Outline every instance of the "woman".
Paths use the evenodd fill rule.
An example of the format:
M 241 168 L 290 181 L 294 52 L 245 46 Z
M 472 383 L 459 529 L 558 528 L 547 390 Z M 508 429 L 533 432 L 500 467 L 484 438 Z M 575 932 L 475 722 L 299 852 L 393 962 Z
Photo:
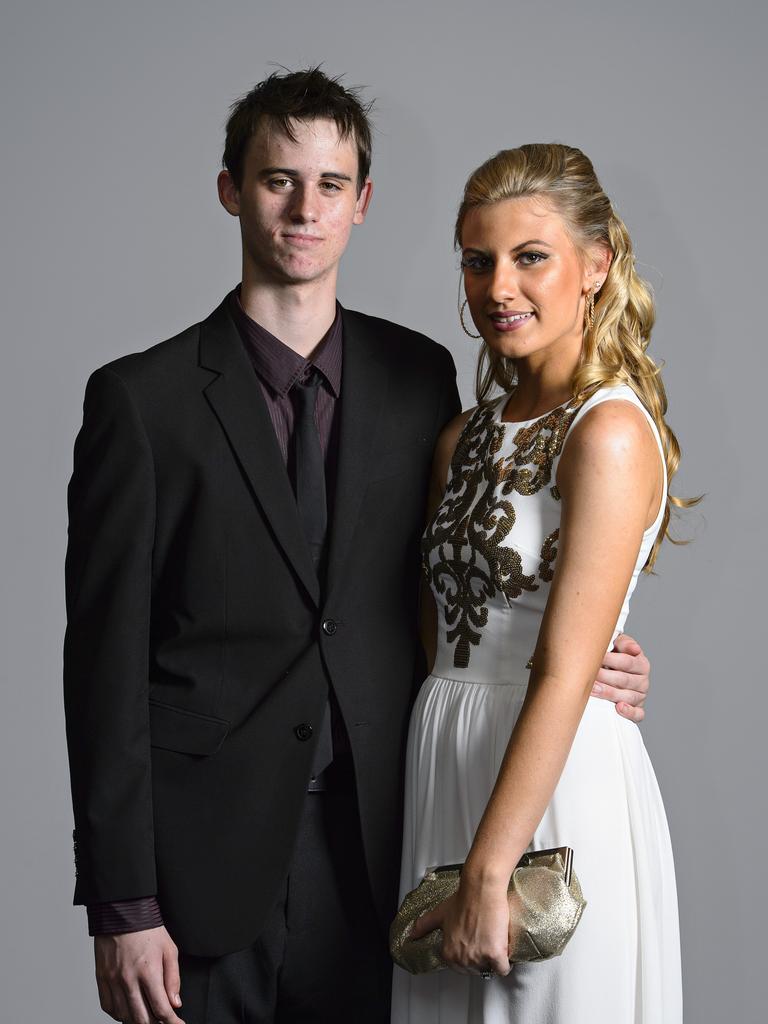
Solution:
M 668 526 L 670 501 L 666 487 L 679 462 L 679 446 L 664 420 L 666 399 L 657 368 L 645 352 L 655 314 L 649 290 L 635 273 L 630 238 L 597 180 L 590 161 L 577 148 L 534 144 L 499 153 L 471 174 L 455 226 L 469 311 L 482 339 L 477 407 L 448 425 L 437 446 L 432 485 L 432 514 L 423 542 L 425 572 L 436 602 L 425 618 L 425 642 L 436 658 L 413 711 L 408 749 L 402 895 L 417 885 L 428 866 L 465 861 L 459 892 L 417 923 L 416 937 L 442 927 L 444 959 L 455 969 L 414 978 L 396 969 L 392 1016 L 396 1023 L 667 1024 L 681 1021 L 680 959 L 674 867 L 663 805 L 639 730 L 590 693 L 596 669 L 626 620 L 631 594 L 642 568 L 651 569 Z M 511 871 L 525 850 L 569 845 L 588 906 L 565 953 L 548 962 L 509 967 L 510 923 L 506 890 Z M 494 384 L 506 392 L 497 400 L 487 400 Z

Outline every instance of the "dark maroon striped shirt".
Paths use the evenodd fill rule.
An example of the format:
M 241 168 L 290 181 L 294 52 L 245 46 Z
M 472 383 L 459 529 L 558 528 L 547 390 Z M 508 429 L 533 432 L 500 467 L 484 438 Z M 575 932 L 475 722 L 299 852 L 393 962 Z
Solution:
M 321 444 L 326 461 L 329 497 L 333 492 L 332 480 L 336 457 L 336 414 L 341 385 L 342 363 L 342 326 L 341 309 L 337 303 L 335 320 L 315 349 L 311 360 L 306 359 L 287 346 L 247 315 L 240 304 L 238 288 L 228 296 L 230 311 L 257 375 L 284 460 L 287 464 L 295 417 L 293 402 L 290 392 L 294 383 L 305 378 L 312 366 L 321 372 L 322 384 L 318 392 L 316 406 L 316 421 Z
M 326 465 L 327 492 L 329 501 L 329 517 L 332 513 L 331 500 L 334 493 L 338 446 L 338 414 L 341 385 L 343 346 L 341 308 L 337 303 L 335 318 L 330 328 L 319 341 L 311 360 L 303 358 L 248 316 L 240 305 L 239 286 L 227 296 L 228 308 L 257 376 L 284 461 L 288 465 L 295 415 L 290 392 L 293 384 L 305 377 L 313 366 L 321 373 L 322 385 L 318 391 L 316 405 L 316 422 Z M 161 926 L 164 922 L 155 895 L 130 900 L 87 905 L 89 935 L 128 933 Z M 345 749 L 345 742 L 338 742 L 334 729 L 334 752 Z

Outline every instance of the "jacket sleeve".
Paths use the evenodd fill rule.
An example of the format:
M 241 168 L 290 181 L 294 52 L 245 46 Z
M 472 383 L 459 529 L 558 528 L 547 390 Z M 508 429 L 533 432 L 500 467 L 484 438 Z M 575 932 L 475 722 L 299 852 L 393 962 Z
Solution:
M 461 412 L 462 406 L 457 384 L 457 375 L 456 368 L 452 355 L 444 349 L 444 364 L 443 385 L 441 393 L 439 409 L 436 426 L 435 441 L 444 427 L 456 416 Z
M 66 570 L 67 625 L 64 649 L 64 696 L 75 827 L 76 903 L 97 903 L 151 896 L 156 890 L 151 795 L 148 684 L 148 657 L 152 554 L 155 518 L 155 476 L 151 449 L 145 428 L 123 380 L 107 367 L 93 373 L 86 387 L 83 424 L 75 442 L 73 475 L 68 490 L 69 528 Z

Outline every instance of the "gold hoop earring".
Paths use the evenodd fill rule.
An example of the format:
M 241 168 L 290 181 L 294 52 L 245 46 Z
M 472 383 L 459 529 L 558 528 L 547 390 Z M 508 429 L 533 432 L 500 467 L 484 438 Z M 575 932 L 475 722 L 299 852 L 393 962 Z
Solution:
M 594 325 L 595 293 L 596 289 L 590 289 L 586 300 L 584 322 L 585 320 L 585 330 L 593 330 Z
M 467 328 L 464 321 L 463 313 L 468 301 L 466 298 L 459 308 L 459 317 L 462 329 L 469 337 L 476 340 L 482 337 L 480 334 L 472 334 Z

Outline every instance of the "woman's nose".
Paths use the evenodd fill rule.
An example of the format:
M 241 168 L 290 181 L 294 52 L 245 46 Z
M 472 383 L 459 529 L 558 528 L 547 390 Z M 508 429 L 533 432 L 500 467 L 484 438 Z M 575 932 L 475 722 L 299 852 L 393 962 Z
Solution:
M 489 280 L 488 294 L 490 299 L 496 303 L 502 303 L 514 298 L 519 292 L 516 269 L 500 261 L 495 266 Z

